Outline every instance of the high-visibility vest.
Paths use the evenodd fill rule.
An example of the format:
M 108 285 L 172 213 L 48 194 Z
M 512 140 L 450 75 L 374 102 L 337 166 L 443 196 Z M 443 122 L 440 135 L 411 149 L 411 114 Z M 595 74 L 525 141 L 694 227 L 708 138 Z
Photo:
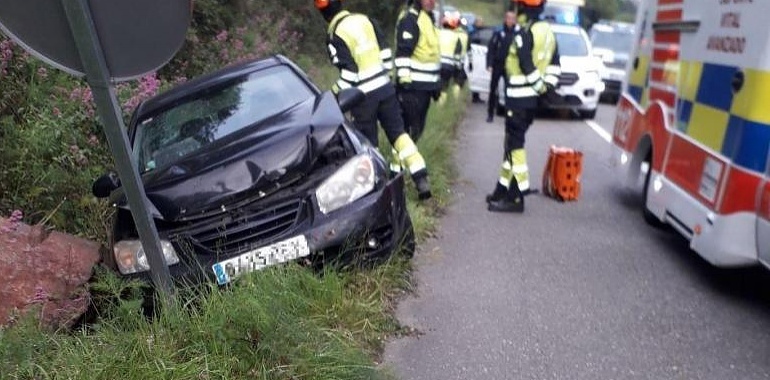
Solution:
M 329 37 L 338 36 L 347 46 L 357 67 L 357 71 L 341 69 L 339 78 L 335 84 L 335 91 L 356 86 L 365 93 L 370 93 L 389 84 L 390 78 L 383 64 L 381 51 L 373 25 L 367 16 L 360 14 L 353 14 L 347 11 L 340 11 L 331 21 L 328 29 Z M 334 48 L 330 44 L 330 50 Z
M 439 37 L 441 57 L 441 64 L 443 65 L 458 66 L 460 59 L 460 55 L 457 51 L 457 45 L 459 41 L 459 37 L 455 31 L 451 29 L 441 29 L 439 32 Z
M 533 63 L 535 67 L 534 71 L 527 73 L 522 72 L 517 51 L 521 46 L 521 35 L 515 35 L 513 42 L 509 49 L 509 53 L 506 60 L 506 71 L 508 76 L 508 80 L 506 92 L 507 97 L 512 98 L 524 98 L 535 97 L 544 91 L 546 70 L 552 60 L 556 47 L 556 41 L 555 36 L 548 22 L 542 21 L 538 21 L 532 24 L 524 26 L 524 31 L 518 25 L 519 33 L 527 33 L 527 27 L 533 36 L 532 57 Z
M 439 89 L 440 71 L 440 52 L 438 32 L 432 21 L 431 17 L 423 10 L 418 10 L 411 6 L 407 11 L 400 14 L 397 23 L 398 23 L 409 14 L 417 18 L 417 22 L 419 30 L 419 37 L 411 57 L 397 57 L 394 61 L 397 72 L 396 77 L 404 77 L 403 73 L 408 71 L 408 76 L 415 88 L 434 89 Z

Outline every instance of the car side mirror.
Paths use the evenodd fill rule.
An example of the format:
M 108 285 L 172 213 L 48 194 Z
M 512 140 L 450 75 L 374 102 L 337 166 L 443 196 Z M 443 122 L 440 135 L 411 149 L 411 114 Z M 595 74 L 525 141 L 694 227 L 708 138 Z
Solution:
M 116 172 L 108 172 L 100 177 L 93 183 L 92 188 L 92 192 L 95 197 L 100 198 L 105 198 L 109 197 L 112 192 L 116 189 L 120 187 L 120 181 Z
M 353 87 L 339 91 L 337 98 L 340 109 L 344 112 L 348 112 L 354 107 L 362 102 L 366 98 L 364 92 L 357 88 Z

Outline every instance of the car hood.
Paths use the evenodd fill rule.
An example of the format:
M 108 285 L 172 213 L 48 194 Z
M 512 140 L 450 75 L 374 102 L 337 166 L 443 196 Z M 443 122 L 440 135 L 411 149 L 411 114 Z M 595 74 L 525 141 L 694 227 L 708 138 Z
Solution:
M 342 126 L 344 118 L 333 95 L 327 92 L 297 105 L 281 113 L 247 128 L 217 142 L 169 166 L 147 173 L 143 177 L 147 197 L 165 221 L 174 221 L 221 211 L 228 205 L 247 197 L 267 195 L 294 182 L 310 171 L 325 148 Z
M 560 56 L 560 64 L 562 71 L 567 72 L 574 72 L 597 71 L 600 69 L 600 62 L 598 58 L 590 56 Z

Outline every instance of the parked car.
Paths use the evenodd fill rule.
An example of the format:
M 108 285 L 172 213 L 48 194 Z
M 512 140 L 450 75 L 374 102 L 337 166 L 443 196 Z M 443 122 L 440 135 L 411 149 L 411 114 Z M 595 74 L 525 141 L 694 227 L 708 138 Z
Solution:
M 594 24 L 589 32 L 594 54 L 602 60 L 606 68 L 602 73 L 602 79 L 605 84 L 605 90 L 600 96 L 613 104 L 618 101 L 627 80 L 627 66 L 632 49 L 634 45 L 634 32 L 633 25 L 628 23 L 614 22 L 604 22 Z
M 592 53 L 592 47 L 585 30 L 581 27 L 572 25 L 552 24 L 551 26 L 556 38 L 559 51 L 562 72 L 559 79 L 559 86 L 555 91 L 565 99 L 564 105 L 555 106 L 542 103 L 542 109 L 570 109 L 577 112 L 582 118 L 591 119 L 595 117 L 598 107 L 598 100 L 605 87 L 600 74 L 604 69 L 601 60 Z M 504 86 L 500 85 L 500 105 L 504 107 Z
M 408 253 L 415 247 L 412 224 L 406 209 L 403 175 L 391 177 L 385 160 L 368 141 L 348 124 L 342 113 L 364 98 L 358 89 L 343 90 L 339 95 L 339 103 L 331 92 L 321 92 L 299 68 L 285 57 L 275 56 L 233 66 L 182 84 L 141 104 L 134 113 L 129 126 L 129 138 L 162 243 L 164 255 L 174 279 L 196 282 L 214 280 L 221 284 L 228 283 L 240 274 L 291 260 L 299 260 L 319 265 L 335 261 L 345 263 L 386 258 L 403 243 Z M 114 173 L 109 173 L 95 182 L 93 190 L 97 197 L 109 197 L 117 207 L 109 250 L 103 257 L 104 263 L 126 277 L 149 279 L 149 267 L 122 189 Z
M 491 75 L 486 69 L 486 58 L 489 42 L 493 35 L 495 29 L 490 27 L 478 27 L 470 36 L 470 47 L 467 59 L 465 63 L 465 70 L 468 75 L 468 81 L 470 90 L 474 93 L 487 95 L 489 91 L 489 86 Z

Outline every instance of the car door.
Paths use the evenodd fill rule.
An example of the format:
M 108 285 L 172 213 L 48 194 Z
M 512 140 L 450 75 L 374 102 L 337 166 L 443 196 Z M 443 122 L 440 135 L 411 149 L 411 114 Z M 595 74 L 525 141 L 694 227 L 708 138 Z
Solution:
M 770 269 L 770 154 L 768 154 L 768 162 L 762 184 L 759 191 L 760 191 L 757 216 L 757 247 L 760 261 Z

